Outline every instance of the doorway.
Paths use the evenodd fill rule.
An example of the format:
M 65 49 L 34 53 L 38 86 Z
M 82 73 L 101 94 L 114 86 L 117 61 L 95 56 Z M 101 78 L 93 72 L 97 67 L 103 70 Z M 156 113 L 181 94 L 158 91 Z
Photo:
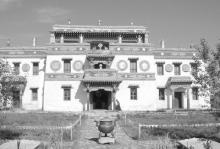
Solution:
M 174 108 L 178 109 L 182 109 L 183 107 L 183 92 L 175 92 L 174 95 Z
M 103 89 L 102 89 L 95 91 L 91 92 L 92 104 L 93 109 L 103 109 L 110 110 L 111 108 L 111 93 L 110 91 L 106 91 Z
M 21 104 L 20 97 L 20 91 L 18 90 L 13 90 L 13 108 L 20 108 Z

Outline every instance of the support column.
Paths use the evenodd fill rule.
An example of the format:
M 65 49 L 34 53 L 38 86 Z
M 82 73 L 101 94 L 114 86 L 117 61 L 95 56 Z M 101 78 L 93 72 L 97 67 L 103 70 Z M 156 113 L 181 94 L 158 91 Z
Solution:
M 19 102 L 20 106 L 19 106 L 22 110 L 23 105 L 22 107 L 22 92 L 23 94 L 22 89 L 20 89 L 19 92 L 19 98 L 20 102 L 19 100 L 20 104 Z
M 55 37 L 54 33 L 51 33 L 50 36 L 50 41 L 51 45 L 53 43 L 55 43 Z
M 86 110 L 89 111 L 90 109 L 90 93 L 88 89 L 86 93 L 87 97 L 87 101 Z
M 112 110 L 115 110 L 115 96 L 116 92 L 114 91 L 112 91 Z
M 79 37 L 79 43 L 83 43 L 83 41 L 84 39 L 82 34 L 80 34 Z
M 141 35 L 138 35 L 138 43 L 142 43 L 142 39 Z
M 174 90 L 171 90 L 172 94 L 172 98 L 171 103 L 172 106 L 171 107 L 172 110 L 175 106 L 174 103 L 175 105 L 174 99 L 175 101 Z
M 62 34 L 60 38 L 60 43 L 64 43 L 64 35 Z
M 118 43 L 122 43 L 122 36 L 120 34 L 118 38 Z
M 189 93 L 189 89 L 186 90 L 187 98 L 187 110 L 191 109 L 190 108 L 190 102 Z
M 167 109 L 170 109 L 170 94 L 167 93 Z
M 145 43 L 149 43 L 149 33 L 146 33 L 145 36 Z

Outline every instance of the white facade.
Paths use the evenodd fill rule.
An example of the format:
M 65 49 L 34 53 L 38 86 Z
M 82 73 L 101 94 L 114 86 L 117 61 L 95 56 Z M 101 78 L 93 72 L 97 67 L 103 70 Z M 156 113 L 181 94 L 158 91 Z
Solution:
M 168 109 L 199 109 L 209 106 L 202 97 L 195 98 L 195 93 L 193 89 L 191 71 L 192 56 L 196 54 L 194 49 L 183 49 L 158 48 L 151 47 L 149 40 L 149 34 L 146 27 L 140 26 L 91 26 L 55 25 L 51 32 L 50 45 L 43 47 L 12 47 L 0 48 L 0 58 L 5 59 L 13 66 L 13 63 L 20 63 L 20 75 L 27 77 L 27 83 L 24 91 L 21 95 L 21 108 L 29 110 L 62 111 L 83 111 L 97 109 L 104 109 L 113 110 L 117 109 L 117 105 L 120 104 L 121 109 L 127 111 L 142 111 Z M 39 63 L 39 74 L 33 76 L 33 62 Z M 32 89 L 37 89 L 37 99 L 33 100 L 33 93 Z M 158 65 L 162 65 L 163 74 L 158 74 Z M 174 68 L 175 63 L 179 65 L 179 68 Z M 178 75 L 173 72 L 180 71 Z M 30 67 L 25 69 L 24 65 Z

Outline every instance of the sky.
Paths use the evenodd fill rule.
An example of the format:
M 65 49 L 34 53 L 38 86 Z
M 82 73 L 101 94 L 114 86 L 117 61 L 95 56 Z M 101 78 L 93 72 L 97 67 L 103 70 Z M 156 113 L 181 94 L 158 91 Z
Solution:
M 98 19 L 102 20 L 102 25 L 128 25 L 132 22 L 136 25 L 143 25 L 147 27 L 150 32 L 150 41 L 155 47 L 159 47 L 159 44 L 162 39 L 165 40 L 165 46 L 171 48 L 186 48 L 190 46 L 190 44 L 199 44 L 201 38 L 205 38 L 208 42 L 210 46 L 215 47 L 220 40 L 220 0 L 0 0 L 0 47 L 5 46 L 8 39 L 10 39 L 12 46 L 31 46 L 33 37 L 37 37 L 37 46 L 43 46 L 49 43 L 49 32 L 52 28 L 52 24 L 67 24 L 69 18 L 71 20 L 71 24 L 78 25 L 97 25 Z

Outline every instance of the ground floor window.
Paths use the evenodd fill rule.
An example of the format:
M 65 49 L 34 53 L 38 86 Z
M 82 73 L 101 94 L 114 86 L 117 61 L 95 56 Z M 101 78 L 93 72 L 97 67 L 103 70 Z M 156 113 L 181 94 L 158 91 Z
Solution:
M 34 101 L 38 100 L 38 88 L 31 88 L 32 94 L 32 100 Z
M 159 100 L 165 100 L 165 88 L 158 88 L 159 92 Z
M 138 86 L 129 86 L 130 90 L 130 99 L 133 100 L 137 100 L 137 90 Z
M 71 88 L 69 87 L 65 87 L 63 88 L 64 92 L 64 100 L 68 101 L 71 100 Z

